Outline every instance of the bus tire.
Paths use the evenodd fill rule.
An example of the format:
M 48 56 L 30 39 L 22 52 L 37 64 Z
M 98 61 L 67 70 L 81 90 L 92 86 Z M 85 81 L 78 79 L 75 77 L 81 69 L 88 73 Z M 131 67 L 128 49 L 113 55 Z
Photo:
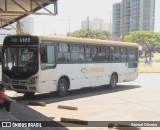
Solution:
M 63 97 L 67 95 L 68 91 L 69 85 L 66 79 L 65 78 L 61 78 L 58 83 L 57 94 L 59 97 Z
M 117 75 L 114 73 L 111 75 L 110 81 L 109 88 L 114 89 L 112 88 L 116 88 L 118 79 Z
M 30 98 L 34 96 L 35 92 L 25 92 L 23 96 L 26 98 Z

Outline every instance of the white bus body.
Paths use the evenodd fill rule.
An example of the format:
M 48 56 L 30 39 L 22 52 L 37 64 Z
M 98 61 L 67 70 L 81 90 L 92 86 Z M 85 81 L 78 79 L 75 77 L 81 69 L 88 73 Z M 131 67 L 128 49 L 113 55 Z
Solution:
M 94 40 L 75 38 L 43 36 L 37 36 L 38 41 L 37 45 L 36 45 L 38 49 L 37 53 L 38 58 L 37 60 L 38 64 L 37 68 L 39 69 L 34 74 L 22 79 L 20 78 L 14 78 L 20 74 L 22 74 L 18 71 L 19 67 L 16 72 L 14 69 L 7 70 L 8 64 L 7 67 L 3 67 L 3 85 L 8 86 L 15 91 L 24 93 L 29 94 L 37 92 L 40 93 L 46 93 L 54 91 L 58 91 L 57 92 L 59 96 L 65 96 L 68 90 L 79 89 L 85 87 L 92 87 L 110 84 L 112 88 L 115 87 L 116 83 L 132 81 L 136 79 L 138 75 L 138 45 L 133 43 L 116 42 L 112 41 Z M 17 48 L 22 48 L 23 45 L 23 50 L 18 51 L 22 53 L 17 57 L 23 57 L 21 62 L 20 60 L 16 63 L 20 62 L 17 66 L 23 68 L 29 64 L 20 64 L 22 61 L 27 62 L 32 56 L 32 50 L 24 49 L 24 45 L 20 43 L 16 46 L 17 41 L 13 46 Z M 14 54 L 17 51 L 12 51 L 8 53 L 6 48 L 12 45 L 5 44 L 7 40 L 4 43 L 4 52 L 3 56 L 4 60 L 4 65 L 9 63 L 5 57 L 12 53 Z M 23 74 L 25 75 L 30 74 L 25 67 Z M 29 36 L 20 36 L 20 38 L 29 38 L 33 37 L 29 35 Z M 12 71 L 14 70 L 16 75 L 11 78 Z M 7 39 L 16 38 L 16 36 L 9 36 Z M 26 40 L 25 43 L 30 45 L 30 40 Z M 29 56 L 29 52 L 31 56 L 26 57 L 26 53 L 24 56 L 24 50 Z M 10 66 L 13 68 L 15 68 L 15 64 Z M 10 58 L 16 60 L 16 59 Z

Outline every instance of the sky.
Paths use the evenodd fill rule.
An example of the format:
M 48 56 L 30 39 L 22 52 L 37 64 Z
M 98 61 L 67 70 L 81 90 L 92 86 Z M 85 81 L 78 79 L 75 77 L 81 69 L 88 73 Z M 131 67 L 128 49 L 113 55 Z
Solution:
M 103 18 L 107 23 L 111 23 L 112 21 L 112 8 L 114 3 L 117 3 L 122 1 L 120 0 L 58 0 L 58 15 L 54 16 L 34 16 L 35 22 L 35 34 L 43 34 L 47 33 L 52 34 L 65 34 L 68 32 L 72 32 L 75 30 L 76 30 L 80 29 L 81 25 L 81 21 L 87 19 L 87 16 L 89 16 L 89 19 L 97 18 Z M 155 19 L 155 31 L 160 31 L 160 12 L 158 9 L 160 6 L 160 0 L 156 0 Z M 53 6 L 48 6 L 49 9 L 52 10 Z M 41 30 L 38 29 L 41 28 Z
M 62 34 L 69 32 L 73 32 L 75 30 L 79 29 L 81 25 L 81 21 L 87 19 L 87 16 L 89 16 L 89 19 L 98 18 L 102 18 L 109 23 L 111 22 L 112 8 L 113 3 L 116 3 L 122 1 L 120 0 L 59 0 L 58 3 L 58 15 L 56 16 L 34 16 L 35 22 L 36 23 L 35 28 L 36 28 L 35 32 L 36 34 L 49 31 L 47 28 L 52 28 L 54 29 L 50 30 L 50 33 Z M 37 28 L 42 28 L 42 30 L 37 30 Z M 51 10 L 52 6 L 47 7 Z M 43 24 L 40 23 L 45 23 L 45 25 Z
M 122 1 L 120 0 L 59 0 L 59 14 L 60 18 L 61 16 L 67 19 L 67 18 L 75 20 L 76 19 L 86 19 L 87 16 L 94 17 L 102 17 L 106 19 L 110 20 L 110 16 L 112 9 L 112 4 L 118 2 Z

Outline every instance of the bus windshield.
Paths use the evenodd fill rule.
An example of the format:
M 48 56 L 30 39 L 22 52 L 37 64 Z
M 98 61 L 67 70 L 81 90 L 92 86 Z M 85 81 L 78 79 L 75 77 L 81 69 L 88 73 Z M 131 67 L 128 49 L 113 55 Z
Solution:
M 17 47 L 5 46 L 7 47 L 3 47 L 3 50 L 2 55 L 4 60 L 2 65 L 3 73 L 7 75 L 9 77 L 13 79 L 23 79 L 27 78 L 32 75 L 36 74 L 38 71 L 38 47 Z

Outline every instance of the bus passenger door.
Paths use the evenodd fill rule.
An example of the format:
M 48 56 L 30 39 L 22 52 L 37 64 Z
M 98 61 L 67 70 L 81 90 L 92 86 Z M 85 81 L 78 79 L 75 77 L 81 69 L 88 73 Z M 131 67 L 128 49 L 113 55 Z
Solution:
M 52 42 L 48 42 L 50 43 L 44 44 L 46 43 L 42 44 L 41 49 L 41 56 L 40 71 L 41 69 L 40 73 L 40 77 L 39 82 L 40 80 L 39 88 L 40 90 L 38 91 L 47 92 L 56 91 L 56 71 L 55 66 L 56 68 L 55 59 L 55 47 Z
M 137 78 L 138 74 L 138 52 L 137 48 L 129 47 L 127 49 L 127 54 L 128 54 L 127 58 L 128 56 L 127 61 L 127 81 L 131 81 Z
M 104 78 L 104 69 L 103 67 L 99 62 L 98 46 L 94 45 L 87 45 L 86 48 L 86 63 L 87 61 L 86 65 L 85 76 L 85 81 L 86 87 L 90 87 L 99 86 L 101 85 L 101 81 L 100 81 L 103 76 Z
M 127 53 L 127 49 L 128 48 L 124 47 L 119 48 L 121 49 L 120 53 L 121 51 L 121 59 L 122 63 L 120 63 L 119 67 L 121 71 L 120 73 L 121 77 L 121 81 L 119 82 L 123 81 L 122 82 L 126 81 L 126 80 L 128 76 L 128 66 Z

